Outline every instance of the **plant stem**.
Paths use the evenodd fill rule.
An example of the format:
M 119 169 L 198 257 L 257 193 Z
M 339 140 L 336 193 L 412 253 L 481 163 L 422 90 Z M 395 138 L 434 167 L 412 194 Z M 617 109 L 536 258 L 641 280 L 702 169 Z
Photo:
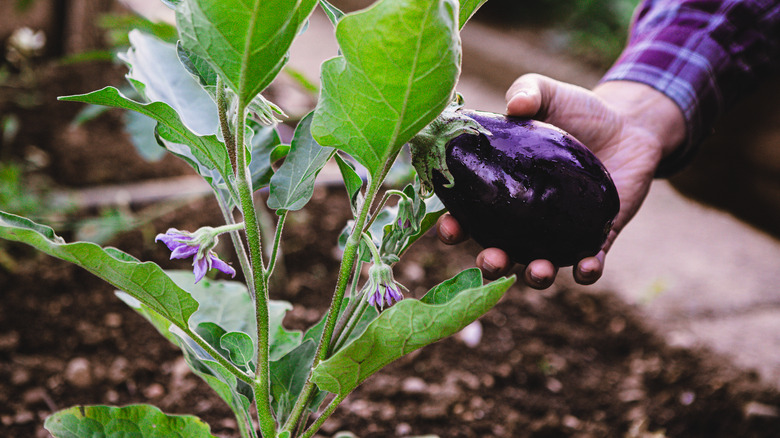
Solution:
M 240 104 L 238 110 L 235 147 L 234 152 L 236 156 L 236 183 L 238 190 L 241 209 L 244 220 L 252 272 L 251 280 L 254 284 L 254 288 L 256 292 L 255 303 L 255 310 L 257 326 L 257 375 L 252 385 L 255 389 L 257 408 L 261 431 L 263 437 L 274 437 L 276 429 L 270 401 L 269 328 L 269 309 L 267 284 L 263 268 L 264 266 L 260 231 L 253 199 L 251 185 L 247 168 L 244 139 L 247 110 L 246 105 Z
M 309 438 L 314 435 L 335 410 L 342 401 L 346 398 L 348 394 L 339 394 L 332 400 L 321 414 L 308 429 L 307 428 L 299 438 Z
M 367 299 L 361 297 L 356 307 L 357 310 L 353 310 L 353 316 L 351 314 L 345 329 L 336 336 L 336 341 L 333 350 L 337 351 L 342 348 L 349 338 L 349 337 L 362 318 L 369 305 Z
M 236 141 L 230 130 L 230 125 L 227 113 L 227 102 L 226 102 L 224 85 L 220 76 L 218 74 L 216 85 L 217 93 L 216 97 L 218 110 L 219 119 L 224 141 L 227 147 L 229 158 L 234 172 L 237 172 L 237 165 L 236 146 L 235 148 Z
M 269 279 L 273 272 L 275 267 L 278 255 L 278 251 L 280 246 L 282 232 L 287 215 L 287 211 L 285 211 L 280 214 L 276 224 L 276 230 L 275 234 L 272 248 L 272 252 L 269 259 L 268 265 L 265 270 L 266 281 Z
M 243 274 L 246 279 L 251 278 L 251 267 L 247 253 L 242 240 L 241 235 L 238 230 L 230 231 L 230 236 L 240 264 Z M 222 197 L 218 195 L 216 197 L 225 221 L 228 224 L 234 224 L 236 223 L 232 213 L 232 208 L 230 208 Z M 246 282 L 249 294 L 253 301 L 255 300 L 254 282 Z
M 309 375 L 303 388 L 283 429 L 291 433 L 307 405 L 314 388 L 314 384 L 311 379 L 314 368 L 329 355 L 333 334 L 347 286 L 353 275 L 363 230 L 373 203 L 391 165 L 394 160 L 388 160 L 383 169 L 374 177 L 370 179 L 366 194 L 365 201 L 357 216 L 350 235 L 347 240 L 341 262 L 336 286 L 333 298 L 327 314 L 324 328 Z

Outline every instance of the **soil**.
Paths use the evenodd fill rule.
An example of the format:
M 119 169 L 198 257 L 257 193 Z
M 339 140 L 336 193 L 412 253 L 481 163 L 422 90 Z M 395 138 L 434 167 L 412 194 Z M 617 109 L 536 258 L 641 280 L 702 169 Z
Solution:
M 737 369 L 710 352 L 669 347 L 643 323 L 642 314 L 596 286 L 585 292 L 555 288 L 541 293 L 516 286 L 481 320 L 482 340 L 471 348 L 458 337 L 448 338 L 391 364 L 356 390 L 326 424 L 320 437 L 347 429 L 364 438 L 433 434 L 443 437 L 776 437 L 780 420 L 772 407 L 780 405 L 780 393 L 762 386 L 756 374 Z M 209 387 L 188 371 L 177 349 L 113 295 L 113 288 L 80 269 L 36 253 L 25 246 L 3 244 L 3 248 L 17 263 L 13 271 L 0 268 L 0 434 L 6 438 L 48 436 L 41 423 L 53 411 L 77 404 L 111 404 L 152 403 L 168 413 L 195 414 L 206 420 L 219 437 L 238 437 L 231 412 Z M 94 65 L 57 67 L 44 73 L 49 80 L 34 88 L 38 104 L 25 109 L 13 102 L 18 95 L 5 88 L 0 107 L 17 115 L 22 123 L 10 156 L 21 156 L 32 146 L 49 159 L 38 170 L 60 186 L 85 186 L 188 173 L 187 167 L 171 158 L 152 164 L 141 161 L 121 130 L 120 114 L 109 111 L 81 128 L 68 126 L 76 107 L 54 102 L 55 95 L 86 91 L 121 78 L 115 69 Z M 336 188 L 322 188 L 304 210 L 291 216 L 285 229 L 284 281 L 273 290 L 273 297 L 297 304 L 286 320 L 290 328 L 303 328 L 315 322 L 329 301 L 338 261 L 335 240 L 350 212 L 343 192 Z M 143 260 L 152 260 L 167 268 L 188 268 L 188 262 L 169 260 L 163 245 L 153 243 L 154 234 L 170 227 L 189 229 L 221 222 L 215 202 L 201 199 L 136 229 L 126 231 L 109 242 Z M 397 277 L 417 298 L 431 286 L 472 265 L 476 246 L 445 247 L 433 236 L 425 236 L 396 268 Z

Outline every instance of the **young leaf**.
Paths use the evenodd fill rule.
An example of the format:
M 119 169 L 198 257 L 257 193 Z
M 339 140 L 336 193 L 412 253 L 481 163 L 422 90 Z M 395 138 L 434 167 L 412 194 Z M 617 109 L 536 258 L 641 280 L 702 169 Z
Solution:
M 316 352 L 316 343 L 311 340 L 307 340 L 281 358 L 270 363 L 272 406 L 277 416 L 278 423 L 284 423 L 289 415 L 291 409 L 303 388 Z
M 274 126 L 259 126 L 252 126 L 256 132 L 252 138 L 251 143 L 251 160 L 249 166 L 253 190 L 255 191 L 269 184 L 271 178 L 274 173 L 272 165 L 276 158 L 276 156 L 283 148 L 278 132 Z
M 198 302 L 191 297 L 189 293 L 181 288 L 157 265 L 151 262 L 141 262 L 115 249 L 104 249 L 95 244 L 84 242 L 66 243 L 61 237 L 57 236 L 51 228 L 37 224 L 27 219 L 0 211 L 0 238 L 25 243 L 49 255 L 78 265 L 116 287 L 124 291 L 178 327 L 186 329 L 188 320 L 198 307 Z
M 216 438 L 211 432 L 208 425 L 195 416 L 169 415 L 164 413 L 156 407 L 149 405 L 132 405 L 123 407 L 95 406 L 76 406 L 56 412 L 45 420 L 44 427 L 56 438 L 111 437 L 156 437 L 189 438 Z
M 502 278 L 486 285 L 468 289 L 456 295 L 450 300 L 441 304 L 428 304 L 412 299 L 405 299 L 380 314 L 378 318 L 371 323 L 363 334 L 315 368 L 312 379 L 320 389 L 341 395 L 346 395 L 367 378 L 387 364 L 417 349 L 451 335 L 457 332 L 493 307 L 515 281 L 515 276 L 508 278 Z
M 335 158 L 343 178 L 349 199 L 353 215 L 356 215 L 358 210 L 361 208 L 363 199 L 362 200 L 361 190 L 363 186 L 363 181 L 356 171 L 353 164 L 343 159 L 339 154 L 335 154 Z
M 173 108 L 166 103 L 162 102 L 141 103 L 127 98 L 114 87 L 107 87 L 87 94 L 61 97 L 58 100 L 80 102 L 132 110 L 152 118 L 158 122 L 157 132 L 160 137 L 173 143 L 188 145 L 193 156 L 201 165 L 217 170 L 225 181 L 229 181 L 227 176 L 232 175 L 232 169 L 225 145 L 214 135 L 200 136 L 190 131 Z
M 332 24 L 336 25 L 340 19 L 344 16 L 344 13 L 326 0 L 319 0 L 320 5 Z
M 321 67 L 322 91 L 312 124 L 312 135 L 322 145 L 336 147 L 350 154 L 374 176 L 381 172 L 388 160 L 395 157 L 404 143 L 442 112 L 451 99 L 460 69 L 460 43 L 456 13 L 458 6 L 455 0 L 381 0 L 369 8 L 344 16 L 337 26 L 336 35 L 343 55 L 326 61 Z
M 311 136 L 310 128 L 312 116 L 311 112 L 301 120 L 296 128 L 289 153 L 282 165 L 271 178 L 269 187 L 270 193 L 267 203 L 269 208 L 278 211 L 282 210 L 295 211 L 301 209 L 310 200 L 314 190 L 314 184 L 316 177 L 334 153 L 334 149 L 320 146 Z
M 235 364 L 245 369 L 249 369 L 254 356 L 254 343 L 251 337 L 242 332 L 230 332 L 223 335 L 220 340 L 220 346 L 229 353 L 229 359 Z
M 208 61 L 237 95 L 241 104 L 246 106 L 271 83 L 287 61 L 289 49 L 294 38 L 299 32 L 316 5 L 318 0 L 183 0 L 176 9 L 176 20 L 183 47 Z

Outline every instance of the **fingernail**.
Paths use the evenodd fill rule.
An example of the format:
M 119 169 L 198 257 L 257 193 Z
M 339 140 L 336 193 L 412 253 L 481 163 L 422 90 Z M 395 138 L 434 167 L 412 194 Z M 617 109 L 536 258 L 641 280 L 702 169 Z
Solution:
M 482 262 L 482 270 L 488 273 L 493 274 L 497 273 L 498 272 L 498 268 L 492 264 L 484 260 Z

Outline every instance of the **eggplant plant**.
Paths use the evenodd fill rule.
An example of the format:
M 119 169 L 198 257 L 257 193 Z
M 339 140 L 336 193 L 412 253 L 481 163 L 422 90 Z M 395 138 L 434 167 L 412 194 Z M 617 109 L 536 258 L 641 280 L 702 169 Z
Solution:
M 147 319 L 166 339 L 180 347 L 188 365 L 232 408 L 242 437 L 312 437 L 343 400 L 363 381 L 397 358 L 459 331 L 494 306 L 515 280 L 513 276 L 485 284 L 478 269 L 468 269 L 434 287 L 420 299 L 404 297 L 405 288 L 394 279 L 393 267 L 410 245 L 431 228 L 444 209 L 434 198 L 424 199 L 415 183 L 397 190 L 383 184 L 402 147 L 441 113 L 453 99 L 460 70 L 460 29 L 485 0 L 381 0 L 365 9 L 344 14 L 324 0 L 162 0 L 175 11 L 179 41 L 175 46 L 135 30 L 130 33 L 131 48 L 121 57 L 129 68 L 127 79 L 142 98 L 132 99 L 113 87 L 60 99 L 130 110 L 152 118 L 157 142 L 168 152 L 186 161 L 211 186 L 226 221 L 196 230 L 161 230 L 155 239 L 171 250 L 171 258 L 192 259 L 193 271 L 170 271 L 117 249 L 88 242 L 66 242 L 49 227 L 0 211 L 0 238 L 25 243 L 49 255 L 76 264 L 113 285 L 119 298 Z M 303 332 L 289 330 L 281 323 L 293 304 L 272 299 L 275 270 L 283 244 L 285 219 L 303 208 L 312 196 L 319 171 L 332 159 L 341 171 L 354 218 L 344 227 L 342 259 L 332 293 L 332 302 L 319 322 Z M 333 22 L 340 51 L 321 65 L 322 89 L 316 108 L 299 122 L 290 144 L 282 144 L 276 125 L 283 112 L 261 94 L 285 67 L 292 41 L 306 29 L 307 19 L 320 6 Z M 194 416 L 169 415 L 150 405 L 123 406 L 77 406 L 54 413 L 44 424 L 54 437 L 115 436 L 159 436 L 212 437 L 210 427 Z M 215 251 L 218 238 L 230 239 L 238 266 L 232 266 Z M 275 230 L 263 235 L 257 216 L 260 207 L 275 211 Z M 269 193 L 265 208 L 253 193 L 265 187 Z M 234 276 L 240 269 L 244 282 L 205 275 Z M 393 209 L 385 206 L 393 196 L 399 198 Z M 359 275 L 367 263 L 368 276 Z M 281 166 L 271 166 L 283 156 Z

